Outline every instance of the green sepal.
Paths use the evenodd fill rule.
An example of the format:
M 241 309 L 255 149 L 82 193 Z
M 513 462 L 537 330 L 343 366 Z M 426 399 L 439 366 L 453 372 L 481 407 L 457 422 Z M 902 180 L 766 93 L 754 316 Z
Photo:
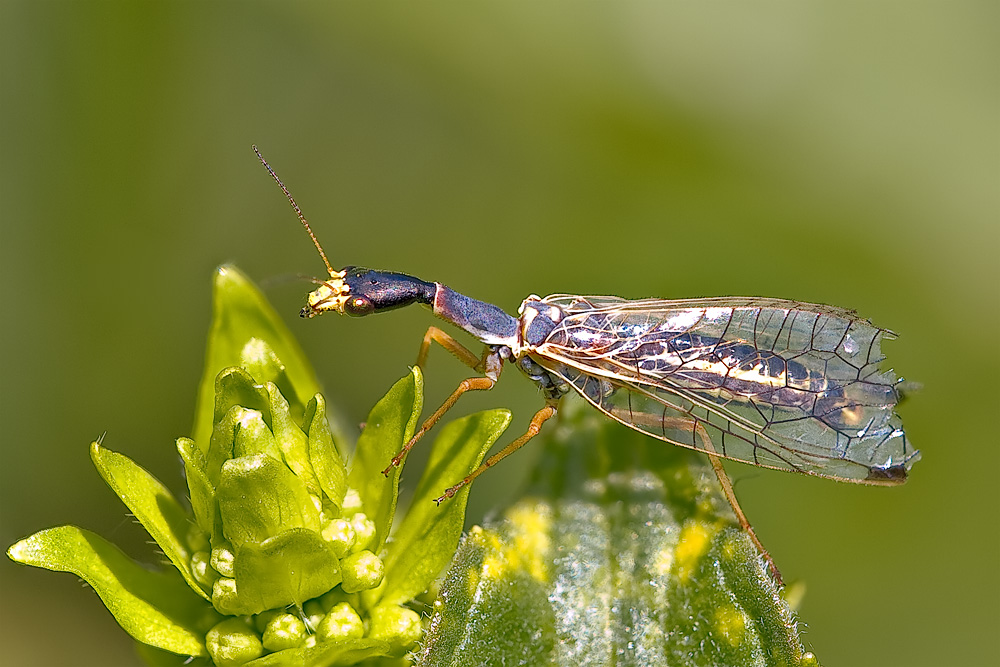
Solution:
M 244 667 L 344 667 L 358 664 L 367 659 L 387 655 L 390 647 L 386 642 L 372 639 L 360 638 L 321 643 L 314 646 L 280 651 L 246 663 Z
M 100 474 L 156 542 L 158 546 L 176 568 L 193 591 L 206 600 L 211 598 L 197 582 L 190 568 L 191 553 L 188 548 L 186 539 L 191 526 L 189 517 L 167 488 L 147 471 L 125 456 L 111 451 L 94 442 L 90 449 L 92 461 Z
M 220 482 L 215 492 L 222 521 L 224 535 L 236 550 L 239 559 L 240 549 L 247 543 L 261 543 L 292 528 L 305 528 L 316 531 L 321 529 L 319 512 L 303 482 L 282 463 L 265 454 L 255 454 L 227 460 L 223 465 Z
M 276 385 L 270 382 L 263 385 L 268 397 L 271 417 L 270 428 L 281 450 L 285 463 L 306 486 L 310 492 L 318 497 L 321 493 L 320 485 L 312 469 L 310 462 L 308 440 L 306 435 L 292 416 L 290 406 Z M 305 408 L 299 411 L 299 420 L 305 419 Z
M 226 600 L 224 605 L 216 604 L 221 612 L 234 615 L 252 614 L 293 604 L 300 605 L 307 600 L 324 594 L 342 581 L 339 562 L 330 544 L 324 541 L 318 533 L 304 528 L 295 528 L 259 543 L 245 543 L 239 551 L 235 560 L 236 595 Z
M 207 461 L 201 449 L 190 438 L 178 438 L 176 442 L 177 449 L 182 459 L 189 492 L 189 497 L 197 525 L 207 534 L 211 536 L 221 532 L 221 520 L 218 514 L 218 507 L 215 501 L 215 488 L 209 478 L 207 470 Z
M 428 463 L 419 482 L 408 512 L 387 548 L 384 557 L 386 570 L 385 585 L 365 598 L 370 604 L 396 605 L 404 603 L 425 590 L 450 562 L 461 536 L 470 486 L 460 489 L 454 498 L 445 500 L 439 507 L 434 501 L 448 488 L 462 479 L 479 465 L 487 452 L 509 425 L 511 413 L 503 408 L 478 413 L 447 423 L 435 440 Z
M 62 526 L 41 531 L 11 546 L 7 553 L 11 559 L 25 564 L 56 571 L 71 572 L 85 580 L 96 592 L 122 628 L 139 642 L 181 655 L 208 656 L 203 640 L 206 631 L 220 619 L 210 605 L 192 592 L 175 571 L 150 571 L 131 560 L 116 547 L 94 533 L 72 526 Z
M 304 421 L 304 426 L 308 441 L 308 458 L 319 485 L 327 499 L 338 509 L 342 507 L 344 497 L 348 487 L 346 466 L 343 457 L 337 448 L 333 439 L 326 413 L 326 402 L 321 394 L 316 394 L 307 406 Z
M 235 366 L 244 367 L 259 383 L 274 382 L 288 401 L 294 419 L 300 419 L 308 402 L 321 389 L 315 373 L 298 343 L 282 320 L 255 285 L 239 270 L 231 266 L 220 266 L 215 273 L 213 288 L 213 316 L 208 338 L 204 369 L 199 386 L 192 438 L 205 452 L 215 418 L 215 379 L 224 368 Z M 346 442 L 349 431 L 336 415 L 330 414 L 335 441 Z
M 369 414 L 365 427 L 358 440 L 348 479 L 350 487 L 357 490 L 362 500 L 365 513 L 374 522 L 376 531 L 374 544 L 369 549 L 378 554 L 391 528 L 397 499 L 400 468 L 393 469 L 387 478 L 380 473 L 413 435 L 422 408 L 423 388 L 422 376 L 419 367 L 413 367 L 408 375 L 396 382 L 386 395 L 376 403 Z

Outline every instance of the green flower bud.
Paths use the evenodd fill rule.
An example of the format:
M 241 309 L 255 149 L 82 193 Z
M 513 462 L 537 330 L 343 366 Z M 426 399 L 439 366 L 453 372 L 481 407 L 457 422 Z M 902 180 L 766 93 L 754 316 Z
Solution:
M 348 554 L 356 543 L 356 535 L 352 523 L 344 519 L 334 519 L 327 524 L 322 533 L 324 539 L 328 541 L 331 545 L 338 558 L 342 558 Z
M 212 628 L 206 635 L 206 647 L 216 667 L 237 667 L 257 658 L 263 654 L 263 646 L 261 640 L 251 627 L 241 619 L 233 618 L 221 622 Z
M 374 522 L 370 520 L 364 513 L 358 511 L 351 519 L 351 525 L 355 534 L 355 542 L 351 549 L 352 552 L 356 553 L 370 548 L 375 538 L 376 528 Z
M 354 593 L 373 588 L 381 583 L 384 573 L 384 566 L 381 560 L 373 553 L 369 551 L 360 551 L 349 556 L 341 562 L 343 579 L 342 588 L 345 593 Z
M 274 615 L 266 625 L 262 639 L 263 646 L 270 651 L 274 652 L 299 646 L 308 635 L 305 623 L 298 617 L 289 613 L 280 613 Z
M 234 572 L 234 563 L 235 557 L 233 551 L 228 545 L 218 546 L 212 549 L 210 560 L 210 564 L 217 572 L 223 576 L 232 577 Z
M 220 613 L 229 614 L 235 614 L 239 604 L 237 596 L 237 587 L 236 580 L 232 578 L 220 577 L 213 583 L 212 596 L 212 604 Z
M 380 605 L 372 610 L 368 636 L 375 639 L 379 639 L 389 643 L 392 651 L 397 652 L 409 648 L 420 639 L 422 628 L 420 617 L 416 612 L 405 607 L 394 605 Z
M 317 626 L 317 635 L 321 641 L 333 641 L 356 638 L 361 638 L 364 634 L 364 627 L 362 619 L 355 609 L 348 602 L 341 602 L 333 607 Z

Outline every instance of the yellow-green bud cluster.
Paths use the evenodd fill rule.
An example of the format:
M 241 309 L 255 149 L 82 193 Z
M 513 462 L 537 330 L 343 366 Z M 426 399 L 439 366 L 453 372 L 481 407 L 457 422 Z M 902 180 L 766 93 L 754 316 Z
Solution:
M 238 613 L 215 625 L 206 637 L 206 645 L 216 665 L 237 666 L 272 652 L 305 647 L 324 642 L 335 642 L 368 637 L 387 642 L 394 652 L 406 651 L 419 639 L 422 628 L 419 615 L 411 609 L 395 605 L 379 605 L 367 612 L 359 611 L 357 594 L 381 585 L 385 570 L 382 559 L 374 553 L 375 525 L 360 509 L 357 493 L 349 489 L 341 516 L 326 518 L 336 510 L 326 507 L 321 535 L 339 560 L 340 583 L 319 597 L 305 601 L 296 609 L 270 609 L 251 615 Z M 203 533 L 195 531 L 188 538 L 192 554 L 190 562 L 194 578 L 211 593 L 213 604 L 220 611 L 239 606 L 239 592 L 236 580 L 238 556 L 232 544 L 225 540 L 217 540 L 214 548 L 207 550 L 208 542 Z
M 365 512 L 361 494 L 347 486 L 346 468 L 333 443 L 320 395 L 305 410 L 304 420 L 292 419 L 289 405 L 273 383 L 258 384 L 245 370 L 228 369 L 216 381 L 216 415 L 211 441 L 206 449 L 182 438 L 178 445 L 185 462 L 198 527 L 187 536 L 191 576 L 210 597 L 215 610 L 229 617 L 215 625 L 205 638 L 208 651 L 217 665 L 239 665 L 267 654 L 333 642 L 347 642 L 370 638 L 388 644 L 391 650 L 400 654 L 420 637 L 421 621 L 416 612 L 397 605 L 383 605 L 360 595 L 381 585 L 386 569 L 377 553 L 377 525 Z
M 364 617 L 342 592 L 335 590 L 319 598 L 307 601 L 300 610 L 270 610 L 251 616 L 231 617 L 215 625 L 206 635 L 206 646 L 217 667 L 236 667 L 273 652 L 315 646 L 321 643 L 341 642 L 368 637 L 386 642 L 391 651 L 398 654 L 412 648 L 422 634 L 422 623 L 419 614 L 408 608 L 395 605 L 378 605 Z

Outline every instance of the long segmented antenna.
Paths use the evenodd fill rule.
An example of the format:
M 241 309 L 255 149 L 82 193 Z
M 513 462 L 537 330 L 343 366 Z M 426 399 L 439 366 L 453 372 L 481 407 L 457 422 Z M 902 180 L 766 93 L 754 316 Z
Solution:
M 289 191 L 272 168 L 269 165 L 255 145 L 251 147 L 263 165 L 278 184 L 292 206 L 319 253 L 329 273 L 333 277 L 341 276 L 341 272 L 335 271 L 330 264 L 324 251 L 318 240 L 312 231 L 310 226 Z

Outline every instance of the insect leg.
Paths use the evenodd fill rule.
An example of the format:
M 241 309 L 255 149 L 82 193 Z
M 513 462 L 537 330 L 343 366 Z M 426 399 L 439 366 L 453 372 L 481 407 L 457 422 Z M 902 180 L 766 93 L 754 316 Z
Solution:
M 409 451 L 415 444 L 457 401 L 461 395 L 468 391 L 492 389 L 499 374 L 502 363 L 495 353 L 488 350 L 482 359 L 476 355 L 444 331 L 432 326 L 428 328 L 423 340 L 418 357 L 417 366 L 424 366 L 431 342 L 436 342 L 454 355 L 461 361 L 475 370 L 487 372 L 487 377 L 475 377 L 464 380 L 436 411 L 429 416 L 411 438 L 393 458 L 388 467 L 381 472 L 387 477 L 394 467 L 398 467 Z
M 436 342 L 455 356 L 466 365 L 476 370 L 481 370 L 482 362 L 481 358 L 444 331 L 434 326 L 430 326 L 425 333 L 418 355 L 416 366 L 424 367 L 431 343 Z
M 491 467 L 521 447 L 539 433 L 542 424 L 556 414 L 556 408 L 554 404 L 548 404 L 537 412 L 532 419 L 526 432 L 521 436 L 506 446 L 499 452 L 490 457 L 474 471 L 457 484 L 447 489 L 443 495 L 434 501 L 439 504 L 445 500 L 453 497 L 462 488 L 470 483 L 487 469 Z
M 705 453 L 708 457 L 724 494 L 732 509 L 741 527 L 747 534 L 760 553 L 779 586 L 783 586 L 784 582 L 772 557 L 756 535 L 746 516 L 738 502 L 730 480 L 722 465 L 721 458 L 715 454 L 716 450 L 709 435 L 700 420 L 677 417 L 656 417 L 651 415 L 638 413 L 619 413 L 615 411 L 608 411 L 612 416 L 630 425 L 655 426 L 659 428 L 689 431 L 697 436 L 701 442 L 700 446 L 692 442 L 685 444 Z M 652 433 L 648 430 L 639 429 L 643 432 Z
M 746 516 L 738 502 L 730 479 L 723 466 L 721 459 L 713 453 L 715 450 L 707 433 L 699 421 L 695 427 L 702 441 L 704 448 L 725 496 L 732 508 L 741 527 L 747 534 L 767 564 L 779 587 L 784 585 L 783 579 L 772 557 L 756 535 Z

